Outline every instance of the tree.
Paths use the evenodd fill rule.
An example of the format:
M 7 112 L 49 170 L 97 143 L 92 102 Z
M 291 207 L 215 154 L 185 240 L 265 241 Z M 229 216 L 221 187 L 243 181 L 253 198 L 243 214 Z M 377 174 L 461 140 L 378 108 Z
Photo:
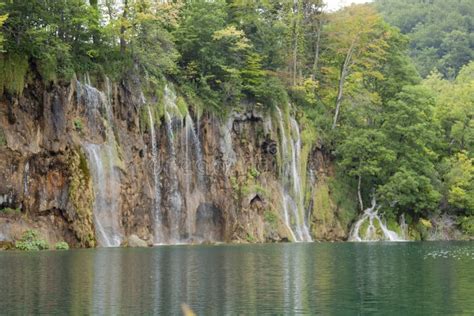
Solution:
M 444 175 L 446 199 L 450 208 L 454 209 L 463 214 L 468 215 L 474 215 L 474 158 L 469 158 L 466 152 L 459 152 L 446 160 L 446 174 Z
M 414 60 L 418 70 L 423 77 L 428 76 L 436 68 L 445 78 L 454 79 L 461 68 L 474 58 L 474 43 L 472 36 L 474 21 L 474 8 L 471 0 L 438 0 L 430 1 L 392 0 L 376 0 L 375 5 L 389 23 L 401 29 L 402 33 L 408 35 L 411 41 L 410 50 L 410 55 Z
M 384 120 L 381 127 L 388 140 L 387 144 L 396 154 L 396 158 L 390 167 L 390 172 L 382 185 L 378 189 L 382 201 L 391 206 L 392 209 L 400 211 L 409 210 L 415 213 L 427 213 L 435 211 L 441 197 L 435 185 L 438 178 L 435 166 L 437 155 L 435 150 L 438 140 L 437 133 L 438 129 L 433 117 L 434 101 L 432 93 L 427 89 L 421 86 L 405 86 L 395 99 L 388 102 L 383 114 Z
M 472 153 L 474 149 L 474 97 L 472 93 L 474 89 L 474 61 L 462 68 L 456 80 L 451 82 L 443 79 L 439 73 L 434 72 L 424 81 L 424 85 L 430 88 L 437 96 L 436 100 L 435 117 L 443 132 L 443 147 L 447 154 L 456 153 L 465 150 Z
M 327 53 L 331 61 L 331 68 L 338 68 L 337 85 L 337 92 L 335 96 L 335 106 L 332 129 L 336 128 L 344 95 L 344 90 L 346 83 L 348 77 L 357 69 L 366 71 L 367 75 L 376 76 L 380 76 L 380 72 L 374 67 L 384 60 L 385 50 L 387 46 L 385 27 L 381 18 L 371 6 L 365 5 L 353 5 L 333 15 L 326 29 L 330 36 L 330 40 L 328 44 L 329 49 Z
M 349 176 L 354 176 L 357 178 L 358 186 L 357 188 L 360 210 L 364 210 L 362 190 L 363 180 L 365 179 L 369 187 L 364 191 L 372 193 L 376 185 L 383 178 L 384 167 L 394 162 L 396 157 L 394 151 L 387 147 L 388 140 L 381 130 L 375 129 L 362 128 L 355 130 L 351 130 L 350 133 L 338 147 L 337 151 L 340 156 L 339 164 L 346 170 Z
M 36 65 L 39 72 L 44 80 L 56 80 L 58 76 L 70 77 L 76 70 L 86 70 L 91 68 L 93 59 L 97 57 L 97 48 L 90 40 L 92 36 L 92 30 L 97 29 L 97 16 L 98 12 L 82 0 L 52 1 L 45 5 L 44 1 L 38 0 L 26 1 L 8 1 L 0 10 L 0 14 L 6 12 L 10 15 L 2 27 L 5 37 L 5 49 L 8 55 L 22 56 L 27 59 L 31 58 Z

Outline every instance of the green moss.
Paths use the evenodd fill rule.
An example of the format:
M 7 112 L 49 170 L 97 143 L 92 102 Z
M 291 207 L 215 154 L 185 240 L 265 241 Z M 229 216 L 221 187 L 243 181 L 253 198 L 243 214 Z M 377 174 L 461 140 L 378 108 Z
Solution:
M 26 76 L 29 68 L 28 59 L 24 56 L 17 55 L 13 54 L 0 54 L 0 95 L 4 95 L 4 92 L 8 92 L 14 94 L 21 94 L 24 88 Z
M 70 152 L 68 161 L 69 163 L 69 189 L 68 193 L 70 206 L 74 211 L 72 214 L 68 213 L 68 221 L 71 222 L 71 228 L 79 241 L 80 245 L 86 247 L 95 247 L 95 238 L 92 217 L 93 193 L 92 182 L 85 154 L 79 149 Z
M 249 169 L 247 175 L 248 178 L 255 179 L 260 175 L 260 172 L 255 168 L 253 167 Z
M 389 218 L 386 218 L 387 222 L 386 225 L 388 229 L 393 231 L 398 234 L 397 235 L 401 236 L 402 235 L 402 231 L 400 226 L 399 223 L 397 223 L 396 219 L 392 217 Z
M 265 210 L 264 214 L 264 218 L 267 223 L 269 223 L 273 228 L 278 222 L 278 216 L 273 211 L 269 210 Z
M 356 187 L 349 179 L 344 176 L 336 176 L 328 180 L 329 190 L 331 193 L 332 200 L 337 208 L 337 217 L 345 227 L 357 216 L 358 211 L 357 197 L 356 193 L 354 189 Z
M 421 221 L 420 221 L 411 227 L 410 232 L 410 237 L 413 237 L 414 240 L 425 240 L 428 238 L 429 234 L 429 228 Z
M 84 127 L 84 125 L 81 118 L 75 118 L 73 121 L 73 125 L 75 130 L 79 132 L 82 132 Z
M 176 101 L 176 105 L 180 113 L 181 117 L 185 117 L 188 113 L 188 107 L 183 97 L 179 96 L 178 96 Z
M 90 172 L 86 155 L 81 151 L 78 152 L 79 156 L 79 164 L 78 166 L 84 178 L 84 180 L 88 182 L 90 179 Z
M 313 202 L 312 217 L 312 222 L 311 229 L 314 236 L 318 239 L 323 239 L 328 237 L 328 234 L 332 234 L 331 231 L 333 231 L 335 227 L 338 227 L 338 223 L 335 215 L 336 211 L 332 202 L 329 189 L 328 184 L 325 179 L 321 179 L 316 185 L 314 189 L 312 198 Z
M 240 186 L 240 190 L 244 196 L 246 196 L 251 193 L 255 193 L 260 194 L 263 196 L 267 196 L 268 195 L 268 191 L 265 188 L 258 184 L 254 183 L 252 184 L 244 184 Z
M 149 109 L 151 112 L 154 124 L 158 127 L 161 125 L 161 121 L 165 114 L 164 105 L 162 102 L 158 102 L 158 103 L 146 105 L 141 107 L 140 110 L 139 114 L 140 126 L 140 130 L 143 132 L 150 130 L 151 126 L 150 125 Z
M 2 128 L 0 126 L 0 148 L 6 146 L 7 144 L 6 138 L 4 132 Z

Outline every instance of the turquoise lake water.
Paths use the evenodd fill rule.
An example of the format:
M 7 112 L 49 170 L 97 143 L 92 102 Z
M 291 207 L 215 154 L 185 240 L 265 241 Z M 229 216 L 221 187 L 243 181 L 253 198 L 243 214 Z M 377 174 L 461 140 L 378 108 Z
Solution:
M 180 315 L 182 303 L 186 303 L 199 315 L 271 314 L 372 315 L 474 315 L 474 242 L 407 242 L 403 243 L 311 243 L 255 245 L 179 246 L 166 246 L 142 249 L 126 249 L 122 248 L 34 252 L 0 252 L 0 314 L 147 315 Z

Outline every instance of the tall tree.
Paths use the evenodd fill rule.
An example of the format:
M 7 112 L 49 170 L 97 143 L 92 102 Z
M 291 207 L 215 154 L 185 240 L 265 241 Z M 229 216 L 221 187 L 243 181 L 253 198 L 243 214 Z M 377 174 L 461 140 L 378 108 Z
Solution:
M 332 55 L 331 59 L 335 61 L 338 68 L 337 91 L 335 98 L 335 106 L 332 129 L 335 129 L 337 125 L 344 95 L 344 89 L 348 76 L 358 67 L 362 67 L 370 71 L 384 58 L 386 44 L 386 35 L 382 19 L 372 7 L 368 5 L 354 5 L 334 14 L 331 19 L 326 30 L 330 39 L 328 44 L 330 49 L 328 53 Z

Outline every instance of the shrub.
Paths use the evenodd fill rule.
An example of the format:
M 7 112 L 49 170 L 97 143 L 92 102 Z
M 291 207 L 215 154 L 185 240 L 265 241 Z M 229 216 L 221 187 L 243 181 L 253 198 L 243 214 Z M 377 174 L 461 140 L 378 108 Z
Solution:
M 26 230 L 28 231 L 24 232 L 20 240 L 15 243 L 15 248 L 19 250 L 27 251 L 31 251 L 44 250 L 49 248 L 48 244 L 44 239 L 40 239 L 39 236 L 38 232 L 34 230 Z
M 278 219 L 277 215 L 273 212 L 269 210 L 266 210 L 264 214 L 265 221 L 271 224 L 276 224 L 278 220 Z
M 81 132 L 82 132 L 83 128 L 83 124 L 81 119 L 77 118 L 75 120 L 74 118 L 73 124 L 76 131 Z
M 459 222 L 459 224 L 463 232 L 469 236 L 474 236 L 474 216 L 471 216 L 467 217 L 462 217 Z
M 18 208 L 14 208 L 6 207 L 8 208 L 4 208 L 0 209 L 0 214 L 11 215 L 13 215 L 20 214 L 21 210 Z
M 59 241 L 61 242 L 57 242 L 54 247 L 57 250 L 69 250 L 69 246 L 67 242 L 63 241 Z

